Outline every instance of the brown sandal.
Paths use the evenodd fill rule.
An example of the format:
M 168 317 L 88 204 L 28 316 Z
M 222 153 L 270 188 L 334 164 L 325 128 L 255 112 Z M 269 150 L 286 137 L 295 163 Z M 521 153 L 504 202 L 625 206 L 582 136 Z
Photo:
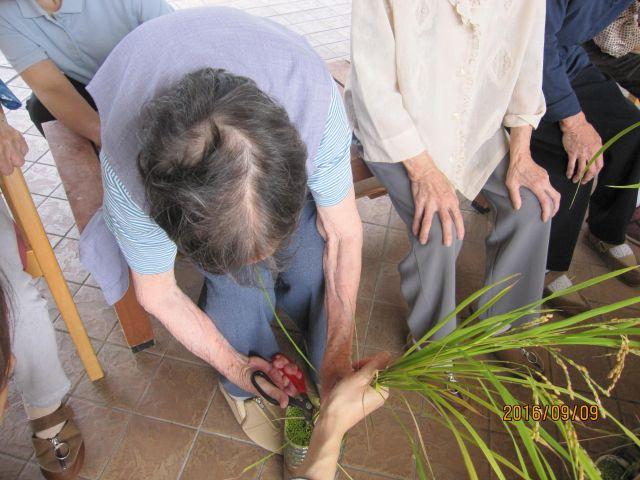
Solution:
M 43 476 L 48 480 L 72 480 L 78 476 L 84 462 L 84 444 L 82 436 L 73 419 L 73 413 L 70 407 L 62 404 L 56 411 L 43 417 L 30 421 L 32 432 L 42 431 L 64 422 L 62 430 L 55 436 L 49 439 L 41 439 L 33 435 L 32 440 L 36 458 Z

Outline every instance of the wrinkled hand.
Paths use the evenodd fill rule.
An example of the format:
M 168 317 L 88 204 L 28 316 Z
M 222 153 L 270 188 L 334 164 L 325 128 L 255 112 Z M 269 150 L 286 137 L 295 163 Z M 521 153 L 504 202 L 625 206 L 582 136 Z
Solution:
M 239 358 L 224 374 L 230 381 L 245 391 L 260 395 L 251 382 L 252 374 L 258 370 L 262 371 L 268 375 L 275 384 L 275 386 L 261 379 L 258 380 L 260 387 L 270 396 L 279 402 L 281 408 L 285 408 L 288 403 L 289 396 L 298 394 L 288 378 L 268 361 L 256 356 Z
M 506 184 L 514 209 L 519 210 L 522 204 L 520 188 L 524 187 L 530 190 L 537 198 L 540 204 L 542 211 L 542 221 L 546 222 L 556 214 L 560 206 L 560 194 L 552 187 L 546 170 L 541 167 L 534 162 L 529 152 L 517 154 L 512 152 L 509 169 L 507 173 Z
M 368 415 L 383 405 L 388 396 L 388 391 L 377 391 L 370 386 L 377 371 L 386 368 L 391 360 L 389 353 L 383 352 L 374 357 L 360 362 L 354 366 L 357 371 L 338 383 L 322 405 L 320 413 L 320 421 L 330 423 L 330 430 L 341 436 Z
M 26 142 L 21 134 L 7 123 L 3 118 L 0 122 L 0 175 L 10 175 L 13 171 L 15 167 L 21 167 L 25 161 L 25 156 L 29 150 Z
M 450 247 L 453 243 L 454 234 L 461 241 L 464 237 L 464 224 L 455 189 L 444 174 L 436 167 L 433 161 L 425 151 L 419 155 L 403 162 L 410 178 L 415 210 L 412 231 L 422 245 L 427 243 L 434 215 L 438 214 L 441 222 L 443 235 L 443 244 Z
M 568 155 L 568 161 L 566 173 L 567 178 L 572 180 L 575 184 L 579 181 L 583 173 L 587 169 L 582 180 L 582 184 L 585 184 L 592 180 L 602 169 L 604 165 L 603 155 L 599 155 L 593 163 L 587 168 L 588 163 L 599 150 L 602 146 L 602 140 L 600 136 L 590 123 L 586 119 L 582 112 L 559 122 L 563 135 L 563 146 Z

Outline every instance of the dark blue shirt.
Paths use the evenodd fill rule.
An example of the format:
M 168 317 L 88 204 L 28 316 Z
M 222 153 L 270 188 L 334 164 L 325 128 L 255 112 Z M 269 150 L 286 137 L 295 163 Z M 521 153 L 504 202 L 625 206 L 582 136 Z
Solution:
M 547 0 L 543 88 L 547 105 L 546 121 L 557 121 L 581 112 L 580 103 L 571 85 L 571 80 L 582 70 L 590 64 L 589 58 L 581 45 L 590 40 L 615 20 L 635 0 Z

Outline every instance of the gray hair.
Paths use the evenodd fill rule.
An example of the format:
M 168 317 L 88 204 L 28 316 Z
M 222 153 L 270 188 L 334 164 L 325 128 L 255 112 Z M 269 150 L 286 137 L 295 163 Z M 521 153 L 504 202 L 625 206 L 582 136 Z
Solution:
M 218 69 L 207 68 L 188 74 L 169 90 L 150 101 L 143 111 L 140 139 L 142 147 L 138 159 L 138 167 L 144 183 L 150 215 L 177 245 L 179 251 L 207 272 L 215 274 L 233 273 L 258 260 L 273 259 L 273 255 L 295 230 L 306 198 L 306 147 L 283 107 L 259 89 L 253 80 Z

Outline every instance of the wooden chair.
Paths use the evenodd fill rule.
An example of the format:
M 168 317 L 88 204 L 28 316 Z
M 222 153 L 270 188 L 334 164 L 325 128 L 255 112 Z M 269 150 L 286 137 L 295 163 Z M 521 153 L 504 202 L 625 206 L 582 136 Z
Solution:
M 59 122 L 53 121 L 43 125 L 47 140 L 79 231 L 82 232 L 95 213 L 102 205 L 103 192 L 99 160 L 91 143 L 73 132 Z M 133 352 L 138 352 L 154 345 L 154 338 L 149 316 L 137 301 L 131 280 L 129 288 L 124 297 L 114 305 L 115 310 L 127 342 Z
M 104 374 L 96 356 L 52 248 L 34 204 L 21 170 L 16 168 L 10 176 L 0 176 L 0 187 L 16 223 L 17 231 L 26 249 L 26 271 L 35 277 L 44 276 L 53 297 L 75 345 L 86 372 L 92 381 L 102 378 Z

